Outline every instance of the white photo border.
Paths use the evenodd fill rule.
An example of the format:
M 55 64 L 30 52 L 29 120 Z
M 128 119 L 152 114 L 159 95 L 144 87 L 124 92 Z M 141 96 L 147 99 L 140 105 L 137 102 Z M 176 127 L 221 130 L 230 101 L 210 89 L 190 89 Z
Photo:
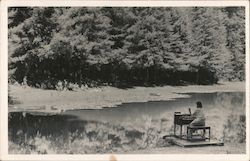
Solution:
M 0 11 L 0 34 L 1 38 L 0 45 L 1 48 L 0 53 L 0 102 L 0 160 L 49 160 L 66 160 L 97 161 L 108 161 L 111 155 L 114 155 L 118 161 L 154 161 L 169 160 L 173 161 L 186 160 L 211 160 L 218 161 L 225 160 L 232 161 L 249 160 L 249 90 L 249 20 L 249 0 L 242 0 L 206 1 L 208 0 L 200 1 L 168 1 L 159 1 L 155 0 L 153 1 L 145 0 L 130 1 L 122 0 L 124 1 L 108 0 L 99 1 L 75 0 L 70 1 L 62 0 L 2 0 L 0 3 L 1 6 Z M 60 154 L 56 155 L 16 155 L 8 154 L 8 21 L 8 7 L 15 7 L 13 6 L 47 7 L 56 7 L 73 6 L 77 7 L 106 6 L 113 7 L 117 6 L 124 7 L 131 7 L 135 6 L 148 7 L 181 7 L 202 6 L 206 7 L 208 6 L 212 7 L 221 6 L 245 6 L 245 28 L 246 42 L 245 40 L 246 48 L 246 81 L 245 79 L 246 87 L 246 130 L 247 134 L 246 139 L 246 154 L 145 154 L 147 155 L 139 154 L 127 155 L 118 154 L 74 155 L 64 155 Z

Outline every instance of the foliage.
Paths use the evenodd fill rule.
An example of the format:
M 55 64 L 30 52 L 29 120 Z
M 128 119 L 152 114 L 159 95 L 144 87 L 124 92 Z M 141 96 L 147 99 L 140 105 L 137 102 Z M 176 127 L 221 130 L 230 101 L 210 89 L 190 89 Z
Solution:
M 237 142 L 241 143 L 246 142 L 246 119 L 245 115 L 232 115 L 228 117 L 227 122 L 224 126 L 224 130 L 223 132 L 225 141 L 230 142 Z
M 159 132 L 152 122 L 152 119 L 149 118 L 145 120 L 146 122 L 145 129 L 137 129 L 126 126 L 119 126 L 101 122 L 89 121 L 77 122 L 72 122 L 68 128 L 62 129 L 66 122 L 60 123 L 60 117 L 48 116 L 40 117 L 41 121 L 39 124 L 35 120 L 25 125 L 21 123 L 30 117 L 30 119 L 35 119 L 34 116 L 27 114 L 15 114 L 9 115 L 9 122 L 13 125 L 9 131 L 9 143 L 10 141 L 9 149 L 10 153 L 33 154 L 88 154 L 101 153 L 122 152 L 134 150 L 145 149 L 150 147 L 165 146 L 168 145 L 158 138 L 160 138 Z M 14 124 L 12 124 L 16 121 L 20 122 Z M 50 121 L 54 121 L 54 125 L 50 122 Z M 48 127 L 49 123 L 53 127 Z M 46 130 L 42 129 L 46 126 Z
M 173 85 L 184 84 L 215 84 L 219 79 L 230 80 L 244 80 L 245 66 L 245 42 L 244 7 L 189 7 L 185 8 L 141 7 L 95 7 L 64 7 L 58 8 L 46 7 L 38 8 L 10 7 L 9 12 L 9 58 L 10 82 L 15 81 L 37 87 L 55 89 L 59 82 L 66 82 L 76 84 L 80 87 L 86 85 L 100 85 L 107 84 L 115 86 L 156 85 L 169 84 Z
M 95 154 L 129 152 L 137 150 L 148 150 L 154 148 L 173 146 L 172 145 L 171 139 L 162 139 L 162 134 L 166 134 L 159 127 L 160 125 L 155 122 L 152 118 L 146 116 L 145 121 L 144 128 L 131 128 L 131 126 L 119 126 L 106 123 L 90 121 L 84 122 L 77 122 L 66 125 L 64 121 L 65 130 L 60 124 L 59 119 L 54 117 L 49 119 L 54 122 L 54 125 L 46 119 L 36 118 L 42 121 L 39 123 L 32 118 L 33 122 L 31 122 L 24 124 L 22 119 L 18 119 L 19 125 L 17 123 L 9 128 L 9 153 L 14 154 Z M 246 143 L 246 121 L 245 115 L 239 115 L 231 114 L 228 118 L 223 127 L 223 140 L 227 143 Z M 13 119 L 17 119 L 15 115 L 9 116 L 9 121 Z M 218 135 L 218 131 L 214 130 L 213 132 L 213 136 Z M 34 123 L 34 127 L 29 126 Z M 27 115 L 22 117 L 29 117 Z M 52 125 L 50 127 L 46 124 Z M 43 129 L 45 126 L 46 130 Z M 47 124 L 45 120 L 47 120 Z

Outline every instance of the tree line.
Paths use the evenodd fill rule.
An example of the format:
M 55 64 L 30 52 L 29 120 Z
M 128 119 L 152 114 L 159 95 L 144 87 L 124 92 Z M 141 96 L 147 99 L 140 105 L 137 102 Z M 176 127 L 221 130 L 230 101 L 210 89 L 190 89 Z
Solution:
M 245 77 L 245 7 L 239 7 L 117 7 L 10 7 L 8 11 L 9 43 L 9 81 L 23 83 L 40 88 L 54 88 L 60 81 L 64 84 L 73 83 L 79 86 L 86 85 L 94 86 L 105 85 L 110 85 L 119 87 L 140 85 L 147 86 L 156 85 L 205 84 L 217 83 L 219 79 L 232 81 L 237 80 L 243 81 Z

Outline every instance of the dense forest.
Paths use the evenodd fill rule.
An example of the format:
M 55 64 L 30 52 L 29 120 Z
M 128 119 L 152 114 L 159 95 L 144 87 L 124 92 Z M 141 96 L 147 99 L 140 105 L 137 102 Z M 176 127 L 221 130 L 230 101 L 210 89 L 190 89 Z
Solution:
M 109 85 L 118 87 L 129 86 L 173 85 L 194 84 L 211 84 L 216 83 L 220 80 L 233 81 L 244 81 L 245 77 L 245 7 L 111 7 L 23 7 L 12 7 L 8 9 L 9 46 L 9 83 L 17 82 L 40 88 L 54 89 L 60 82 L 65 86 L 71 83 L 80 86 L 90 86 Z

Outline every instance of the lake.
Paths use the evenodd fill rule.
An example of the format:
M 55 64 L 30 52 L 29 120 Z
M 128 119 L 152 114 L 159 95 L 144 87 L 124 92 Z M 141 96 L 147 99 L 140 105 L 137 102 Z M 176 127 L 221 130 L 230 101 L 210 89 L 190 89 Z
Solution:
M 63 113 L 63 114 L 75 116 L 79 119 L 86 120 L 93 120 L 97 121 L 108 122 L 114 124 L 126 125 L 130 123 L 134 126 L 143 124 L 144 118 L 149 118 L 154 120 L 165 119 L 169 120 L 173 120 L 173 114 L 175 111 L 179 111 L 183 113 L 189 113 L 188 108 L 191 108 L 192 112 L 194 112 L 196 107 L 196 102 L 201 101 L 203 105 L 205 111 L 210 111 L 216 108 L 220 108 L 222 115 L 226 109 L 227 113 L 234 112 L 244 112 L 245 108 L 245 96 L 243 92 L 233 92 L 223 93 L 219 93 L 192 93 L 186 94 L 190 97 L 186 98 L 179 98 L 175 100 L 165 101 L 155 101 L 140 103 L 125 103 L 118 106 L 114 108 L 108 108 L 93 110 L 70 110 Z
M 168 134 L 172 132 L 173 126 L 173 115 L 176 111 L 184 113 L 188 113 L 188 108 L 191 108 L 192 112 L 195 110 L 197 101 L 201 101 L 203 106 L 206 117 L 206 124 L 212 127 L 212 137 L 220 139 L 226 136 L 225 132 L 234 134 L 235 128 L 238 128 L 238 123 L 244 121 L 245 117 L 245 92 L 216 92 L 214 93 L 187 93 L 188 98 L 179 98 L 174 100 L 164 101 L 157 101 L 138 103 L 125 103 L 112 108 L 107 108 L 92 110 L 70 110 L 57 114 L 34 113 L 20 112 L 9 112 L 9 140 L 14 144 L 23 145 L 31 151 L 33 146 L 37 146 L 35 142 L 36 138 L 42 138 L 49 142 L 50 146 L 54 147 L 53 150 L 57 149 L 56 153 L 102 153 L 114 150 L 118 151 L 127 147 L 131 149 L 144 148 L 148 146 L 157 146 L 160 135 Z M 67 148 L 78 139 L 77 146 L 88 146 L 84 152 Z M 109 146 L 106 150 L 102 148 L 105 151 L 98 152 L 98 149 L 104 144 Z M 65 151 L 61 150 L 62 146 L 66 146 Z M 240 136 L 235 136 L 236 140 Z

